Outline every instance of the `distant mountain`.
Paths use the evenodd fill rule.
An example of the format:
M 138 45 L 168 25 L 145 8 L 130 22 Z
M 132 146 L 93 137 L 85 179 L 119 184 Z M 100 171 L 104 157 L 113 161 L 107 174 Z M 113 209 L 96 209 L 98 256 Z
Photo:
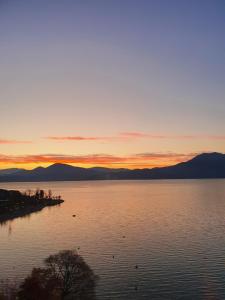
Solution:
M 82 168 L 64 164 L 54 164 L 46 168 L 40 167 L 30 170 L 16 169 L 0 170 L 0 182 L 21 181 L 65 181 L 88 180 L 105 180 L 140 179 L 189 179 L 212 178 L 225 178 L 225 154 L 217 153 L 203 153 L 186 162 L 179 163 L 173 166 L 149 169 L 137 169 L 133 170 L 125 169 L 114 169 L 97 167 L 91 168 Z
M 10 168 L 6 169 L 0 170 L 0 175 L 8 175 L 18 173 L 24 171 L 24 169 L 14 168 Z
M 179 163 L 173 166 L 158 168 L 148 169 L 134 170 L 130 172 L 129 170 L 124 172 L 120 174 L 120 178 L 133 179 L 189 179 L 212 178 L 225 178 L 225 154 L 217 153 L 203 153 L 186 162 Z

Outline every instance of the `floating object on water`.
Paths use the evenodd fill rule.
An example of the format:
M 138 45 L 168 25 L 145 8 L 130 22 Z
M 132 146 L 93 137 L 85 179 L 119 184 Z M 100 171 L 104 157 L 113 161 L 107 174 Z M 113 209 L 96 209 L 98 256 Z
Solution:
M 136 264 L 135 269 L 138 269 L 138 265 L 137 266 Z
M 75 213 L 73 216 L 72 214 L 72 217 L 76 217 Z
M 112 258 L 114 259 L 115 256 L 113 254 Z
M 138 290 L 138 286 L 136 286 L 133 288 L 137 291 Z
M 125 236 L 124 234 L 123 238 L 127 237 Z

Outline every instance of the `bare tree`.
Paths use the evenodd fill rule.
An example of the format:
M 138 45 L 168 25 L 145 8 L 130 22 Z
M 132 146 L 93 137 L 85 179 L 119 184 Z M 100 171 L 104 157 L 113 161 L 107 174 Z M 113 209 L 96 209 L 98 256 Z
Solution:
M 38 187 L 35 192 L 35 198 L 38 199 L 40 198 L 40 189 Z
M 67 295 L 72 294 L 78 294 L 83 292 L 88 289 L 93 288 L 95 285 L 96 277 L 93 272 L 90 268 L 85 262 L 82 257 L 75 252 L 70 250 L 65 250 L 67 251 L 62 251 L 57 254 L 49 256 L 45 261 L 45 263 L 48 269 L 51 270 L 52 275 L 61 283 L 62 299 L 64 299 Z
M 44 190 L 41 189 L 39 192 L 39 198 L 42 199 L 43 199 L 45 195 Z
M 95 287 L 97 278 L 91 269 L 86 263 L 83 258 L 74 251 L 66 250 L 50 256 L 44 261 L 46 268 L 34 268 L 31 275 L 26 278 L 20 287 L 18 295 L 18 300 L 34 300 L 43 299 L 47 300 L 72 299 L 87 299 L 91 300 L 95 299 Z
M 52 197 L 52 192 L 49 188 L 48 193 L 48 198 L 51 199 Z

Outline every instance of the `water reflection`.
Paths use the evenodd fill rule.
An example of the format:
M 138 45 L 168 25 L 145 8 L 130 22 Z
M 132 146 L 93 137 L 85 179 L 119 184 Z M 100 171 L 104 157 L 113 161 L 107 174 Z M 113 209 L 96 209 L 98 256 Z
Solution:
M 8 235 L 9 237 L 12 233 L 12 226 L 11 222 L 9 222 L 8 229 Z
M 225 234 L 225 180 L 174 180 L 174 181 L 74 182 L 40 183 L 39 187 L 45 189 L 51 188 L 55 194 L 61 194 L 65 202 L 61 207 L 54 207 L 29 216 L 30 219 L 14 219 L 13 224 L 13 234 L 8 237 L 8 227 L 1 227 L 0 234 L 0 263 L 2 272 L 11 276 L 16 273 L 26 275 L 35 266 L 40 265 L 44 257 L 61 249 L 79 248 L 80 253 L 101 278 L 97 291 L 98 299 L 157 299 L 225 299 L 225 258 Z M 38 183 L 14 183 L 9 187 L 22 190 L 36 188 Z M 15 266 L 14 273 L 11 269 Z
M 7 213 L 2 215 L 1 213 L 0 218 L 0 227 L 3 226 L 5 226 L 12 223 L 15 219 L 24 219 L 29 220 L 32 213 L 33 214 L 39 214 L 44 209 L 49 209 L 49 210 L 53 208 L 54 207 L 51 206 L 47 207 L 39 207 L 38 209 L 36 208 L 29 208 L 18 210 L 14 212 Z M 62 204 L 57 204 L 57 206 L 60 206 Z

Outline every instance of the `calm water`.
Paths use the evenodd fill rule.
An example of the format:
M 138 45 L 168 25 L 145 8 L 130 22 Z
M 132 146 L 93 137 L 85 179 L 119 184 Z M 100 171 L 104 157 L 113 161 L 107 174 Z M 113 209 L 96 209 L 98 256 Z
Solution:
M 28 217 L 14 220 L 0 227 L 0 262 L 1 270 L 0 277 L 20 277 L 27 274 L 32 267 L 41 265 L 43 258 L 62 249 L 80 248 L 79 252 L 91 266 L 100 279 L 97 290 L 98 299 L 204 299 L 225 299 L 225 180 L 172 180 L 170 181 L 121 181 L 25 183 L 1 183 L 0 187 L 21 190 L 40 188 L 51 189 L 57 194 L 61 194 L 66 202 L 59 207 L 46 208 L 39 213 L 33 214 Z M 78 216 L 73 219 L 72 214 Z M 136 270 L 135 265 L 140 266 Z

